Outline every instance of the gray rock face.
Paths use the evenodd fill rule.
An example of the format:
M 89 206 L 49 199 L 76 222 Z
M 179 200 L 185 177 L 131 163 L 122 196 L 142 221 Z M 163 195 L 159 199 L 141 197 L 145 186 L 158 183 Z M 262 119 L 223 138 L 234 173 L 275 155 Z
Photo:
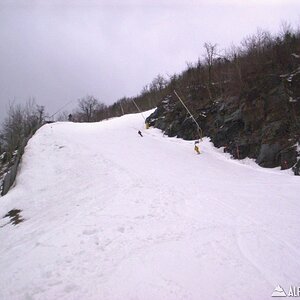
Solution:
M 297 163 L 293 166 L 293 170 L 294 174 L 300 176 L 300 158 Z
M 295 145 L 300 144 L 300 68 L 283 76 L 264 77 L 247 85 L 239 95 L 234 95 L 207 100 L 203 93 L 195 92 L 191 95 L 189 90 L 184 96 L 187 104 L 202 129 L 204 135 L 210 137 L 215 146 L 222 147 L 235 158 L 240 159 L 247 157 L 254 158 L 260 166 L 272 168 L 280 165 L 281 169 L 293 168 L 295 175 L 299 174 L 300 164 L 298 160 L 300 156 Z M 190 140 L 199 138 L 197 127 L 183 107 L 178 101 L 174 94 L 170 93 L 167 98 L 163 100 L 156 110 L 147 120 L 150 124 L 163 130 L 165 134 Z
M 279 165 L 279 155 L 281 148 L 281 147 L 278 142 L 275 144 L 262 144 L 260 150 L 259 154 L 256 160 L 256 162 L 260 165 L 264 167 L 272 167 L 278 165 Z

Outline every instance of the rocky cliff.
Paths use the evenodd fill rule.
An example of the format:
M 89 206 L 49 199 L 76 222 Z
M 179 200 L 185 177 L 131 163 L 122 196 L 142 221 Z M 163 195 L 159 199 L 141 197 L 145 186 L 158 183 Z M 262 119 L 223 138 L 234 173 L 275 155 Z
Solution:
M 299 158 L 300 132 L 300 59 L 298 55 L 293 54 L 293 70 L 284 74 L 253 74 L 244 80 L 243 86 L 240 90 L 211 98 L 207 90 L 207 85 L 188 86 L 177 91 L 182 95 L 184 100 L 202 129 L 203 135 L 210 137 L 216 147 L 224 147 L 224 151 L 229 152 L 233 158 L 240 159 L 247 157 L 256 159 L 257 163 L 263 167 L 275 167 L 279 166 L 283 169 L 293 168 L 295 175 L 300 175 L 300 162 Z M 168 94 L 164 97 L 154 113 L 146 120 L 150 125 L 161 129 L 169 136 L 175 136 L 185 139 L 199 139 L 198 128 L 173 92 L 170 89 Z

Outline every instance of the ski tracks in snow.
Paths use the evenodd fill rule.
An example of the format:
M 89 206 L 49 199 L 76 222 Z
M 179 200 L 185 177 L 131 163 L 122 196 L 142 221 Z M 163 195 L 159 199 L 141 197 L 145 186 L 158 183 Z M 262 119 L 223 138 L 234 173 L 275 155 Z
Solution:
M 14 229 L 11 225 L 0 228 L 0 236 L 3 240 L 0 254 L 3 258 L 0 267 L 8 271 L 0 276 L 1 281 L 5 287 L 0 293 L 2 299 L 99 299 L 103 300 L 148 299 L 259 299 L 268 298 L 276 284 L 293 284 L 299 276 L 299 243 L 295 238 L 299 232 L 298 208 L 296 196 L 299 192 L 298 181 L 287 174 L 233 161 L 212 146 L 206 138 L 200 145 L 202 155 L 196 156 L 193 150 L 193 143 L 174 138 L 163 137 L 160 131 L 152 129 L 143 132 L 143 139 L 136 132 L 143 124 L 139 116 L 132 115 L 95 124 L 54 124 L 43 127 L 28 144 L 17 180 L 17 186 L 2 200 L 6 209 L 21 208 L 26 220 Z

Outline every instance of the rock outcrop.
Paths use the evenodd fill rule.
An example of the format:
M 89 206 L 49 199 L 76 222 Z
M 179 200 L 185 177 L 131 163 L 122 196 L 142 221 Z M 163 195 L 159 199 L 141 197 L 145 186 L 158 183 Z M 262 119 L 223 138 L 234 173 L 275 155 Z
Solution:
M 295 174 L 300 175 L 299 149 L 300 139 L 300 67 L 285 75 L 269 75 L 261 76 L 250 82 L 250 79 L 239 94 L 212 99 L 208 97 L 205 87 L 197 87 L 197 90 L 184 92 L 186 104 L 193 113 L 203 132 L 203 136 L 209 136 L 216 147 L 224 147 L 224 151 L 229 152 L 235 159 L 242 159 L 246 157 L 254 158 L 259 165 L 270 168 L 279 166 L 283 169 L 293 168 Z M 146 121 L 151 125 L 161 129 L 168 135 L 190 140 L 199 138 L 197 127 L 189 115 L 173 93 L 169 93 L 161 102 L 155 111 Z

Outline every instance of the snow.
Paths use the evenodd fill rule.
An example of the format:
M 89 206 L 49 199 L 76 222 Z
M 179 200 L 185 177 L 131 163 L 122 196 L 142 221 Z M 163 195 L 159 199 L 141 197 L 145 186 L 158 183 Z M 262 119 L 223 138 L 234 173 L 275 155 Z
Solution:
M 297 99 L 295 99 L 291 97 L 289 97 L 289 102 L 295 103 L 296 101 L 297 103 Z
M 4 158 L 6 154 L 4 151 L 0 156 L 0 161 L 4 160 Z
M 43 126 L 28 143 L 21 164 L 15 187 L 5 196 L 0 199 L 0 216 L 5 216 L 11 209 L 19 209 L 25 221 L 16 225 L 8 224 L 9 218 L 0 218 L 0 299 L 18 300 L 41 299 L 99 299 L 103 300 L 152 299 L 268 299 L 278 284 L 285 289 L 291 285 L 298 286 L 300 275 L 300 202 L 300 177 L 292 176 L 290 170 L 262 169 L 251 160 L 237 161 L 213 146 L 207 138 L 200 142 L 201 156 L 194 153 L 194 142 L 163 136 L 162 132 L 154 128 L 144 129 L 144 119 L 138 114 L 90 124 L 56 123 Z M 142 130 L 144 137 L 138 135 L 137 130 Z

